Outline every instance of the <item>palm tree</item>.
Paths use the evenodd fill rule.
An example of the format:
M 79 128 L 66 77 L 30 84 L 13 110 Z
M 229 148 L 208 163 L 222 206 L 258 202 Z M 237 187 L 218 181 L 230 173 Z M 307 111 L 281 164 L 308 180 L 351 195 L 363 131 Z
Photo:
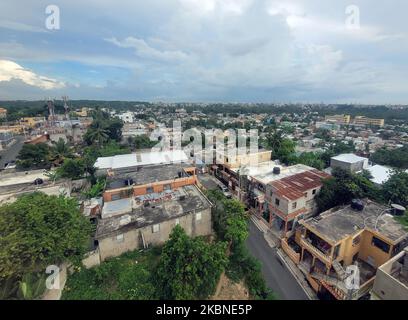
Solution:
M 63 162 L 66 158 L 71 158 L 72 156 L 72 152 L 70 147 L 68 143 L 66 143 L 61 137 L 57 142 L 53 141 L 53 145 L 50 151 L 51 151 L 51 159 L 55 162 L 59 164 Z
M 95 123 L 92 128 L 89 129 L 88 133 L 88 137 L 92 143 L 96 143 L 100 147 L 102 143 L 108 140 L 109 136 L 108 133 L 109 131 L 105 129 L 104 128 L 101 124 L 100 122 L 95 122 Z

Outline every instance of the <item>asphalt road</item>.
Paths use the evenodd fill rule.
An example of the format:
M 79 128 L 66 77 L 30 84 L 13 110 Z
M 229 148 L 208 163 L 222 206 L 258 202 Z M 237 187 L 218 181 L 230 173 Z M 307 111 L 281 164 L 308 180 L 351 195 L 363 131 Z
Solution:
M 252 255 L 261 261 L 262 265 L 262 273 L 267 284 L 277 295 L 280 300 L 309 300 L 306 294 L 293 276 L 283 263 L 281 264 L 277 261 L 281 261 L 276 252 L 276 249 L 270 247 L 264 238 L 263 233 L 256 227 L 252 221 L 250 221 L 250 233 L 246 245 Z
M 3 169 L 6 163 L 11 161 L 15 161 L 19 152 L 21 149 L 24 143 L 24 137 L 20 136 L 16 136 L 16 142 L 11 146 L 5 150 L 0 151 L 1 158 L 0 161 L 0 168 Z

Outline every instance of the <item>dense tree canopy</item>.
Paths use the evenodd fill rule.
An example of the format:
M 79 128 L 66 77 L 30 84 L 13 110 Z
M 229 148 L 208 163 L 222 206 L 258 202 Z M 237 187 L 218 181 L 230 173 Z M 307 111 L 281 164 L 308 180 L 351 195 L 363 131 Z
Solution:
M 22 169 L 26 169 L 45 168 L 50 166 L 50 149 L 47 144 L 43 143 L 37 144 L 24 144 L 18 155 L 17 166 Z
M 180 226 L 176 226 L 171 233 L 170 238 L 163 247 L 156 274 L 157 282 L 157 287 L 161 299 L 204 299 L 214 293 L 219 278 L 227 263 L 226 250 L 226 244 L 222 242 L 212 243 L 208 243 L 202 237 L 192 238 L 188 237 L 184 230 Z
M 34 193 L 23 196 L 13 203 L 0 206 L 0 280 L 11 278 L 18 278 L 27 273 L 33 272 L 44 271 L 46 266 L 59 263 L 66 260 L 74 260 L 81 257 L 87 247 L 91 228 L 89 221 L 80 213 L 76 200 L 69 198 L 53 196 L 48 196 L 42 193 Z
M 408 145 L 404 145 L 406 146 L 397 149 L 391 150 L 386 149 L 388 148 L 383 148 L 376 151 L 370 158 L 370 160 L 378 164 L 391 166 L 392 167 L 403 169 L 408 169 Z
M 316 198 L 316 201 L 320 211 L 324 211 L 336 206 L 349 203 L 354 198 L 362 198 L 367 197 L 376 200 L 381 200 L 381 192 L 372 182 L 363 175 L 357 174 L 353 174 L 345 170 L 337 168 L 334 168 L 332 172 L 332 177 L 323 181 L 323 186 L 320 192 Z

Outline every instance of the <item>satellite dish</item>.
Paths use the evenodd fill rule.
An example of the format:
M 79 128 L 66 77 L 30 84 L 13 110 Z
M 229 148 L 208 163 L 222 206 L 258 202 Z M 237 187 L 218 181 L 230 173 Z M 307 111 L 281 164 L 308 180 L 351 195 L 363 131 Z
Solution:
M 393 210 L 393 214 L 397 216 L 402 216 L 404 213 L 406 209 L 406 208 L 398 204 L 391 204 L 391 206 Z
M 391 204 L 391 207 L 394 209 L 404 211 L 406 210 L 406 208 L 398 204 Z

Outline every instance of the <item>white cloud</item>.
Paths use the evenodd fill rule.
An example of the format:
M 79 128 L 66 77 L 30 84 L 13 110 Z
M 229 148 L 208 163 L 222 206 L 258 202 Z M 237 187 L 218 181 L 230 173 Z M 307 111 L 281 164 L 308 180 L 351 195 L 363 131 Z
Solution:
M 147 44 L 145 40 L 132 37 L 128 37 L 121 41 L 113 37 L 105 40 L 119 47 L 126 48 L 132 48 L 135 50 L 135 54 L 140 57 L 145 59 L 158 60 L 166 62 L 170 62 L 181 61 L 188 59 L 188 55 L 180 50 L 165 50 L 161 51 L 157 49 L 152 47 Z
M 36 32 L 43 33 L 48 32 L 45 28 L 41 28 L 36 26 L 29 25 L 24 23 L 17 22 L 5 20 L 0 21 L 0 28 L 2 28 L 17 31 L 32 32 Z
M 12 61 L 6 60 L 0 60 L 0 82 L 4 81 L 8 82 L 14 79 L 20 80 L 26 84 L 46 90 L 63 88 L 65 84 L 54 79 L 39 75 L 38 75 L 31 71 L 24 68 L 18 64 Z

